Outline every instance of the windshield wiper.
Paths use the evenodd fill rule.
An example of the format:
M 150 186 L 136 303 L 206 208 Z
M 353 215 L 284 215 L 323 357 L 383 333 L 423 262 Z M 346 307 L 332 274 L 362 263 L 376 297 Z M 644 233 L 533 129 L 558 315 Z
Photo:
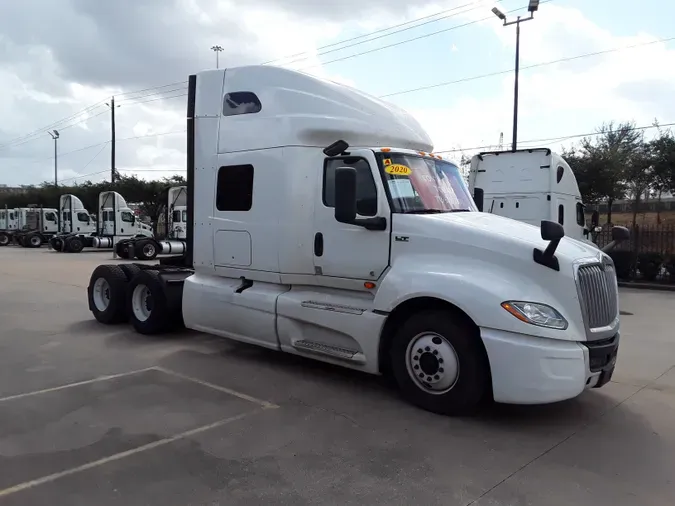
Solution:
M 420 209 L 416 210 L 405 210 L 401 212 L 404 214 L 436 214 L 445 213 L 466 212 L 470 212 L 470 209 L 452 209 L 448 210 L 438 209 Z

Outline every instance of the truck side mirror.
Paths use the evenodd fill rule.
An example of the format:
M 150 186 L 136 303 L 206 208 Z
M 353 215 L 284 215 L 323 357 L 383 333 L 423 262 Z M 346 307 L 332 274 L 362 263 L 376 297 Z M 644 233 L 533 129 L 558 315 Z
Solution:
M 349 167 L 338 167 L 335 173 L 335 220 L 342 223 L 350 224 L 354 223 L 357 213 L 356 184 L 357 178 L 356 169 Z
M 596 210 L 594 210 L 592 214 L 591 221 L 591 228 L 595 229 L 598 226 L 599 222 L 599 212 Z
M 544 220 L 541 223 L 541 236 L 543 240 L 552 241 L 558 241 L 564 237 L 564 230 L 563 226 L 556 222 Z
M 481 188 L 475 188 L 473 198 L 476 205 L 479 211 L 481 212 L 483 211 L 484 203 L 484 190 Z

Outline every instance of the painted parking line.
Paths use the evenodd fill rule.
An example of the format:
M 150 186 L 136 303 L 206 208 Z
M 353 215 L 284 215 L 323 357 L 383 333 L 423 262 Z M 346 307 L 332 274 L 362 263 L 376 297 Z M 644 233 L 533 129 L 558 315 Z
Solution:
M 207 431 L 221 427 L 233 422 L 238 421 L 246 417 L 263 411 L 270 408 L 262 407 L 254 410 L 214 422 L 214 423 L 183 432 L 127 451 L 118 453 L 89 463 L 22 483 L 0 490 L 0 498 L 45 484 L 113 462 L 175 442 Z
M 142 369 L 111 375 L 102 376 L 87 380 L 81 381 L 50 388 L 23 393 L 1 398 L 0 397 L 0 402 L 4 402 L 43 394 L 67 389 L 89 384 L 121 378 L 154 370 L 155 368 L 152 367 L 148 368 Z
M 278 408 L 278 405 L 268 402 L 228 388 L 195 378 L 178 372 L 160 367 L 154 367 L 153 369 L 175 377 L 195 383 L 239 398 L 259 405 L 266 409 L 271 409 Z

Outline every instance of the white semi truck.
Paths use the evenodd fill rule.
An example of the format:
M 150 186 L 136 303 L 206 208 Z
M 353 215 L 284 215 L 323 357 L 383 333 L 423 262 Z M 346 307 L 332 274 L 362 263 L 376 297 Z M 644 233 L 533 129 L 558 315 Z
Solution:
M 48 242 L 50 238 L 58 232 L 58 211 L 52 208 L 34 207 L 5 209 L 3 213 L 4 219 L 0 219 L 0 246 L 5 246 L 13 243 L 23 247 L 34 248 L 38 248 L 44 243 Z
M 371 373 L 392 375 L 405 398 L 424 409 L 443 414 L 469 414 L 487 398 L 506 403 L 529 404 L 549 403 L 576 397 L 586 389 L 605 385 L 612 377 L 620 339 L 618 288 L 612 260 L 597 248 L 565 237 L 562 225 L 546 220 L 537 227 L 478 210 L 457 166 L 432 154 L 432 141 L 415 119 L 403 110 L 348 87 L 289 70 L 266 65 L 204 71 L 189 78 L 187 114 L 187 247 L 185 255 L 160 259 L 159 265 L 100 265 L 92 273 L 88 287 L 88 306 L 99 323 L 130 322 L 139 333 L 154 334 L 179 326 Z
M 72 195 L 62 195 L 60 199 L 60 206 L 62 210 L 62 233 L 54 238 L 50 243 L 51 247 L 57 251 L 72 253 L 79 253 L 85 248 L 89 248 L 113 250 L 114 245 L 120 241 L 133 237 L 153 237 L 152 228 L 137 219 L 134 213 L 120 194 L 113 191 L 106 191 L 99 194 L 98 203 L 98 220 L 91 218 L 88 223 L 85 218 L 88 213 L 80 199 Z
M 187 186 L 170 187 L 167 192 L 167 204 L 165 208 L 163 224 L 166 231 L 164 239 L 157 239 L 153 237 L 135 237 L 121 240 L 116 244 L 114 249 L 115 255 L 125 259 L 137 258 L 141 260 L 152 260 L 159 254 L 184 254 L 186 246 L 187 226 Z
M 547 148 L 531 148 L 512 151 L 482 152 L 472 157 L 468 181 L 470 190 L 475 197 L 477 189 L 483 197 L 482 211 L 507 217 L 537 226 L 544 220 L 555 221 L 563 226 L 566 236 L 594 245 L 597 234 L 602 228 L 598 228 L 599 215 L 594 213 L 589 227 L 586 222 L 585 207 L 574 172 L 564 158 Z M 628 230 L 614 233 L 627 239 Z

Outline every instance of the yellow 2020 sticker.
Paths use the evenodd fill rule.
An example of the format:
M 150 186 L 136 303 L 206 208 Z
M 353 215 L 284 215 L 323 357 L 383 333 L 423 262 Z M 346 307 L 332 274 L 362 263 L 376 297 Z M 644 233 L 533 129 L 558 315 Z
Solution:
M 385 172 L 392 175 L 396 175 L 407 176 L 411 174 L 411 169 L 405 165 L 395 164 L 385 166 Z

